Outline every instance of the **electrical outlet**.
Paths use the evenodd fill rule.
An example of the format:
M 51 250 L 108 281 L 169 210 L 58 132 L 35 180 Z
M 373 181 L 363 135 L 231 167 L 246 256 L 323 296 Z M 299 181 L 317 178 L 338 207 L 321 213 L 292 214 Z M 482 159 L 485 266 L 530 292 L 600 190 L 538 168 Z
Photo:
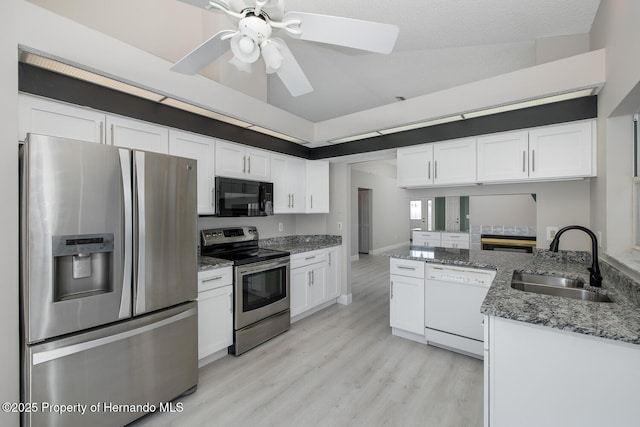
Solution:
M 337 224 L 338 230 L 342 230 L 343 228 L 343 223 L 339 221 Z
M 283 223 L 280 223 L 279 222 L 278 227 L 279 232 L 283 232 Z
M 549 241 L 553 240 L 553 239 L 558 231 L 559 229 L 559 227 L 555 226 L 550 226 L 546 228 L 546 239 Z

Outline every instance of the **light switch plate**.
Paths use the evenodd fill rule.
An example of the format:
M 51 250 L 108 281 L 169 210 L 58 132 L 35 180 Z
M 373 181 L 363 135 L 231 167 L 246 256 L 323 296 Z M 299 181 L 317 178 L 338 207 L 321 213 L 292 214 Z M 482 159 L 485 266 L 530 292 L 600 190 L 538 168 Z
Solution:
M 550 226 L 546 228 L 546 237 L 547 241 L 552 241 L 555 236 L 557 232 L 559 229 L 559 227 L 555 226 Z
M 284 231 L 283 230 L 283 223 L 279 223 L 278 226 L 279 233 L 280 232 Z

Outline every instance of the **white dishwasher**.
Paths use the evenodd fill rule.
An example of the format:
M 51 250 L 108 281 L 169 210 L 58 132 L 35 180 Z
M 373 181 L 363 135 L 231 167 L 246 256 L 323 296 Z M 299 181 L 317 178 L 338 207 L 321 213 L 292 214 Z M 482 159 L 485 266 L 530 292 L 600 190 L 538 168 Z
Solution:
M 484 332 L 482 324 L 483 316 L 480 312 L 481 305 L 496 274 L 494 270 L 447 266 L 431 265 L 426 266 L 425 289 L 425 338 L 430 344 L 466 354 L 483 359 L 483 338 Z

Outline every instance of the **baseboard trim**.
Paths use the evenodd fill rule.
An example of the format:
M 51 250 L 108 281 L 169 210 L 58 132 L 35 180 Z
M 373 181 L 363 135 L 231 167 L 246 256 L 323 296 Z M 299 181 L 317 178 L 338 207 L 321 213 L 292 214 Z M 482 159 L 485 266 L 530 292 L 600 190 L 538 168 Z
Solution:
M 352 294 L 346 294 L 348 295 L 342 294 L 337 299 L 337 303 L 347 306 L 351 304 L 352 304 L 352 300 L 353 298 Z

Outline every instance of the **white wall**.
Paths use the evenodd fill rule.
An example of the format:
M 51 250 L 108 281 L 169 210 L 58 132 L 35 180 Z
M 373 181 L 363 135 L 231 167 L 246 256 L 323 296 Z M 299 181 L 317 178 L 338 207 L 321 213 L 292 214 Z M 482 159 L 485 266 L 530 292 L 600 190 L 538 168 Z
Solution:
M 2 298 L 0 298 L 0 369 L 0 402 L 19 402 L 19 331 L 18 242 L 18 206 L 17 99 L 18 87 L 17 64 L 17 25 L 15 13 L 16 0 L 5 0 L 0 3 L 0 94 L 0 149 L 0 170 L 2 174 L 2 184 L 0 191 L 0 198 L 4 206 L 0 213 L 0 233 L 3 237 L 3 243 L 0 247 L 0 270 L 2 274 Z M 0 414 L 0 426 L 18 426 L 19 418 L 17 413 L 5 413 L 3 410 Z
M 608 253 L 613 254 L 625 252 L 630 248 L 633 228 L 632 205 L 632 161 L 633 155 L 631 125 L 631 115 L 640 110 L 640 51 L 639 47 L 640 35 L 640 3 L 636 0 L 603 0 L 594 21 L 590 39 L 591 47 L 595 49 L 606 48 L 606 69 L 607 83 L 598 97 L 599 161 L 598 179 L 593 181 L 592 190 L 593 229 L 604 232 L 604 247 Z
M 351 174 L 351 255 L 358 255 L 358 188 L 371 189 L 372 205 L 371 219 L 372 239 L 370 251 L 374 253 L 404 243 L 408 243 L 409 213 L 409 204 L 407 200 L 407 190 L 398 188 L 396 184 L 396 172 L 395 167 L 384 162 L 370 162 L 372 163 L 352 165 Z
M 535 226 L 537 223 L 536 217 L 537 205 L 531 194 L 515 194 L 506 196 L 498 195 L 472 196 L 469 201 L 470 221 L 470 225 L 494 225 L 517 226 Z

